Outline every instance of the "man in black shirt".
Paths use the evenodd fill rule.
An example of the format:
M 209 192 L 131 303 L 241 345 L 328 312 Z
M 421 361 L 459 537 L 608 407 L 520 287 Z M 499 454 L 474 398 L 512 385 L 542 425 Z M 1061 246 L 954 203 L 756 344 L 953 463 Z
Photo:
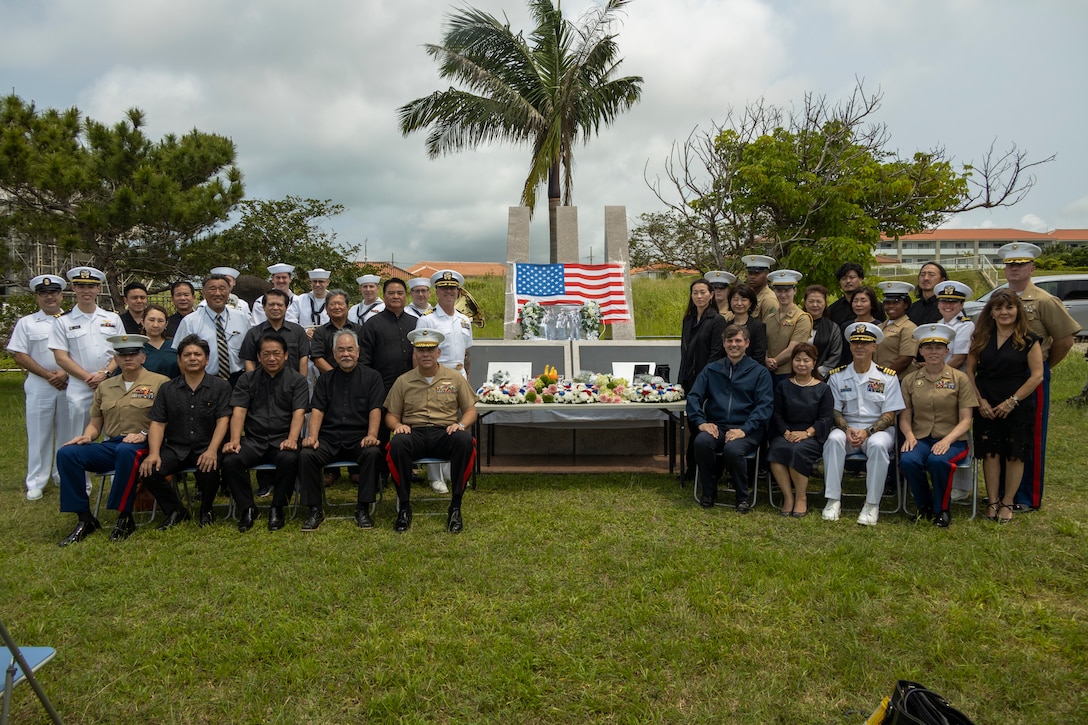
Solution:
M 360 529 L 374 527 L 369 510 L 376 497 L 377 469 L 381 456 L 379 433 L 385 394 L 380 376 L 373 370 L 358 363 L 359 348 L 355 333 L 347 329 L 335 333 L 333 345 L 338 367 L 319 376 L 313 394 L 308 435 L 303 441 L 300 453 L 301 491 L 301 504 L 310 506 L 310 514 L 302 526 L 303 531 L 315 531 L 324 519 L 322 504 L 322 470 L 325 465 L 335 460 L 356 460 L 359 468 L 358 496 L 355 520 Z
M 360 364 L 370 367 L 381 375 L 385 392 L 388 393 L 396 379 L 413 368 L 413 348 L 408 339 L 408 333 L 416 328 L 418 318 L 405 312 L 407 294 L 405 282 L 398 278 L 390 278 L 382 285 L 385 308 L 365 323 L 360 334 Z
M 166 477 L 186 468 L 196 467 L 195 479 L 201 494 L 200 526 L 206 526 L 213 521 L 212 506 L 219 484 L 218 454 L 226 437 L 231 413 L 230 401 L 232 390 L 227 380 L 206 374 L 205 369 L 210 352 L 209 343 L 196 335 L 189 335 L 179 343 L 177 354 L 182 374 L 161 386 L 149 415 L 150 423 L 148 438 L 149 451 L 140 468 L 147 488 L 153 494 L 166 515 L 165 521 L 158 529 L 164 530 L 190 518 L 174 487 L 166 483 Z
M 947 272 L 943 266 L 936 262 L 928 262 L 921 267 L 918 276 L 918 299 L 911 304 L 907 314 L 908 318 L 916 325 L 928 324 L 941 322 L 943 317 L 939 309 L 935 289 L 940 283 L 948 280 Z
M 127 310 L 120 315 L 125 331 L 129 334 L 145 334 L 143 323 L 143 318 L 148 302 L 148 294 L 146 286 L 139 282 L 132 282 L 124 287 L 124 297 Z
M 275 332 L 282 336 L 287 345 L 287 367 L 307 376 L 310 350 L 309 339 L 304 328 L 297 324 L 286 320 L 286 314 L 290 301 L 286 292 L 278 289 L 272 289 L 265 293 L 263 307 L 266 320 L 250 328 L 242 342 L 240 355 L 248 372 L 258 368 L 258 342 L 269 332 Z
M 248 469 L 257 464 L 270 463 L 275 465 L 272 503 L 268 525 L 270 532 L 284 528 L 283 507 L 287 504 L 294 489 L 298 465 L 298 444 L 309 400 L 309 390 L 306 378 L 297 371 L 286 366 L 287 344 L 282 335 L 270 331 L 260 340 L 259 353 L 260 368 L 242 374 L 233 391 L 231 403 L 234 408 L 230 423 L 230 438 L 223 448 L 225 455 L 222 462 L 223 478 L 241 512 L 238 528 L 240 532 L 248 531 L 260 515 L 254 501 Z
M 326 298 L 326 311 L 329 316 L 329 322 L 319 326 L 314 332 L 310 345 L 310 363 L 321 373 L 333 370 L 337 365 L 332 342 L 335 333 L 343 329 L 347 329 L 359 334 L 362 328 L 347 318 L 350 305 L 347 293 L 340 289 L 328 291 Z
M 181 320 L 195 310 L 195 289 L 193 284 L 187 280 L 178 280 L 171 285 L 171 300 L 175 310 L 174 314 L 170 315 L 167 321 L 167 326 L 163 334 L 165 338 L 170 339 L 174 338 Z

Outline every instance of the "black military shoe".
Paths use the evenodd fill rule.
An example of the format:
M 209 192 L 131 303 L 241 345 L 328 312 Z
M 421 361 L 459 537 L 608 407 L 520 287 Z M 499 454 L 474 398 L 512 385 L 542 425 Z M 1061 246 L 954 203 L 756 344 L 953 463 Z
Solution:
M 187 509 L 183 508 L 178 510 L 174 511 L 169 514 L 161 525 L 157 527 L 157 530 L 164 531 L 183 522 L 191 519 L 191 515 Z
M 98 520 L 93 518 L 89 521 L 79 521 L 71 533 L 63 540 L 58 545 L 62 547 L 83 541 L 88 536 L 102 527 Z
M 751 509 L 751 505 L 750 501 L 746 500 L 742 500 L 736 504 L 736 511 L 741 514 L 745 514 L 749 513 Z
M 255 507 L 250 507 L 243 512 L 238 524 L 238 530 L 243 533 L 252 528 L 255 522 L 260 517 L 259 510 Z
M 374 527 L 374 522 L 367 509 L 363 508 L 356 511 L 354 519 L 357 527 L 364 529 L 369 529 Z
M 131 514 L 123 513 L 119 515 L 114 528 L 110 535 L 110 541 L 122 541 L 128 538 L 135 531 L 136 527 L 134 520 Z
M 302 531 L 316 531 L 324 520 L 325 516 L 323 510 L 320 506 L 315 506 L 311 508 L 309 516 L 302 525 Z
M 454 534 L 461 533 L 463 529 L 463 523 L 460 508 L 450 508 L 448 512 L 447 525 L 447 531 Z
M 412 512 L 410 506 L 403 505 L 398 513 L 394 527 L 395 532 L 402 533 L 407 531 L 410 526 L 412 518 Z
M 276 531 L 282 529 L 284 526 L 284 517 L 282 507 L 270 507 L 268 525 L 268 531 Z
M 202 528 L 209 526 L 213 523 L 215 519 L 214 515 L 212 511 L 205 511 L 200 514 L 199 526 Z
M 933 518 L 933 522 L 936 527 L 943 528 L 948 528 L 951 522 L 950 513 L 946 510 L 937 512 Z

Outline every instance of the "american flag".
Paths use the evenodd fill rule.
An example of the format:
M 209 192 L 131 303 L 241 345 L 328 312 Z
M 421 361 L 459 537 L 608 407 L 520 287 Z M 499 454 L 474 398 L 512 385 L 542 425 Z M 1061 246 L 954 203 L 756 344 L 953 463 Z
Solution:
M 622 264 L 524 264 L 518 263 L 514 265 L 514 286 L 519 314 L 522 306 L 531 299 L 543 305 L 558 304 L 580 304 L 590 301 L 596 302 L 601 308 L 603 322 L 607 324 L 632 321 L 627 301 L 624 268 Z

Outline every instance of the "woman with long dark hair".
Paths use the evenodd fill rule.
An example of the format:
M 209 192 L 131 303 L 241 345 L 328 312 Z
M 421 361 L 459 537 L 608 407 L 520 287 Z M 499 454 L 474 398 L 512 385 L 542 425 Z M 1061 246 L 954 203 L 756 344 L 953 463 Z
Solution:
M 691 282 L 689 289 L 689 303 L 682 321 L 681 358 L 678 381 L 685 391 L 690 390 L 697 376 L 709 362 L 724 357 L 722 334 L 727 325 L 714 303 L 714 296 L 707 278 L 700 277 Z M 694 478 L 694 453 L 692 448 L 694 436 L 690 436 L 687 445 L 686 461 L 689 469 L 681 474 L 684 479 Z
M 966 364 L 966 371 L 976 390 L 979 406 L 975 412 L 974 431 L 975 456 L 982 458 L 987 495 L 987 517 L 1005 524 L 1013 518 L 1014 498 L 1022 477 L 1025 459 L 1029 455 L 1034 436 L 1035 400 L 1033 393 L 1043 380 L 1043 363 L 1040 339 L 1028 330 L 1027 313 L 1018 295 L 1006 288 L 994 292 L 979 316 Z M 1003 497 L 1001 473 L 1002 463 L 1005 471 Z

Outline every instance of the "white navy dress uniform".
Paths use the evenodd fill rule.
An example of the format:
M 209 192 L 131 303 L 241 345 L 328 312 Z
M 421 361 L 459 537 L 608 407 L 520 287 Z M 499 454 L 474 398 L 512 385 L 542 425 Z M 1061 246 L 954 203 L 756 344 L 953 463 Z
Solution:
M 429 278 L 414 278 L 409 280 L 408 285 L 409 294 L 418 288 L 426 288 L 429 294 L 431 287 L 431 283 Z M 406 307 L 405 311 L 415 317 L 420 318 L 429 313 L 434 308 L 428 303 L 425 308 L 416 307 L 414 301 Z
M 330 322 L 326 308 L 327 300 L 323 298 L 317 298 L 312 291 L 295 296 L 288 309 L 286 315 L 286 320 L 298 324 L 304 328 L 316 327 Z M 308 275 L 310 280 L 329 280 L 331 276 L 331 271 L 319 268 L 310 271 Z
M 361 325 L 385 309 L 385 302 L 379 297 L 375 302 L 371 303 L 361 302 L 352 307 L 349 311 L 348 319 L 356 324 Z M 380 284 L 380 277 L 377 275 L 362 275 L 356 279 L 357 284 L 361 285 L 366 284 Z
M 255 300 L 252 309 L 251 318 L 252 326 L 258 325 L 268 320 L 263 309 L 263 295 Z M 295 269 L 294 265 L 283 263 L 279 263 L 266 267 L 270 275 L 286 273 L 292 275 Z M 288 309 L 295 298 L 295 294 L 289 289 L 286 290 L 289 298 L 288 303 Z
M 53 482 L 59 485 L 59 473 L 56 468 L 56 449 L 67 440 L 60 436 L 68 428 L 69 414 L 66 390 L 56 388 L 39 375 L 29 372 L 24 383 L 26 431 L 28 440 L 26 488 L 28 500 L 40 499 L 52 473 Z M 11 334 L 7 349 L 12 353 L 22 353 L 47 371 L 61 370 L 48 343 L 60 313 L 53 315 L 39 310 L 18 320 Z M 29 287 L 34 292 L 62 291 L 67 286 L 62 276 L 54 275 L 39 275 L 30 281 Z
M 125 332 L 119 315 L 96 306 L 93 311 L 85 313 L 76 306 L 56 319 L 50 335 L 49 349 L 65 351 L 72 360 L 84 370 L 92 373 L 106 368 L 113 359 L 114 350 L 107 338 Z M 83 381 L 70 376 L 66 392 L 69 416 L 66 427 L 58 432 L 58 438 L 64 443 L 82 434 L 88 422 L 94 391 Z M 92 267 L 75 267 L 66 274 L 71 285 L 101 284 L 104 280 L 104 273 Z

